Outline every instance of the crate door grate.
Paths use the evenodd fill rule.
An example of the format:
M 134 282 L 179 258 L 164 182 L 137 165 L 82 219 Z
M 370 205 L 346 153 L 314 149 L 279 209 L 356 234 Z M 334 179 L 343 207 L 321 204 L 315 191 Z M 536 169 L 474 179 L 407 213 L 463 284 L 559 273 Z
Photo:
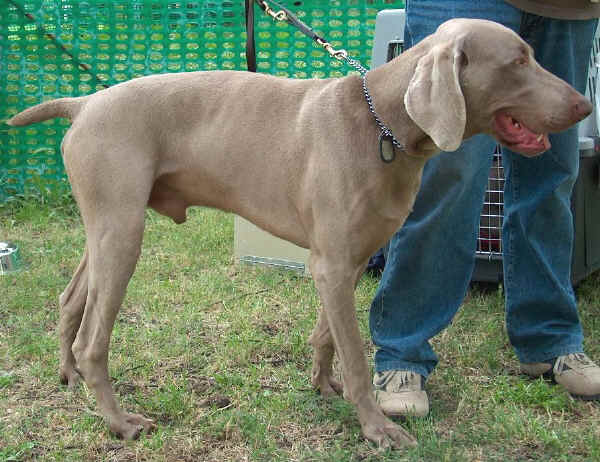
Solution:
M 477 240 L 477 247 L 476 254 L 489 257 L 502 255 L 502 227 L 504 215 L 504 169 L 502 163 L 502 155 L 499 145 L 494 151 L 492 165 L 489 172 L 487 189 L 480 219 L 479 233 Z

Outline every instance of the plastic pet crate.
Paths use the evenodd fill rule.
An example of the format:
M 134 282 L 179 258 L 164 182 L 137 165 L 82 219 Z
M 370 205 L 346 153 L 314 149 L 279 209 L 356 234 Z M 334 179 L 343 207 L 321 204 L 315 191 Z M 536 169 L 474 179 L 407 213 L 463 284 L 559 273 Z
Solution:
M 600 267 L 600 211 L 597 206 L 600 200 L 600 185 L 599 180 L 600 158 L 595 148 L 595 138 L 581 136 L 579 140 L 580 170 L 571 198 L 571 207 L 575 229 L 571 279 L 575 285 Z M 496 148 L 489 174 L 487 189 L 480 219 L 479 233 L 477 238 L 476 261 L 472 281 L 498 283 L 503 280 L 503 263 L 502 230 L 504 214 L 504 173 L 500 148 Z
M 594 112 L 579 125 L 580 171 L 572 194 L 571 203 L 575 232 L 571 280 L 576 284 L 591 273 L 600 268 L 600 181 L 600 158 L 598 154 L 598 108 L 600 108 L 600 92 L 596 91 L 600 80 L 598 76 L 598 60 L 600 56 L 600 39 L 597 32 L 590 61 L 587 95 L 594 103 Z M 501 148 L 497 147 L 493 155 L 493 160 L 489 175 L 485 199 L 481 214 L 476 253 L 476 263 L 472 281 L 500 283 L 503 279 L 503 268 L 502 229 L 504 214 L 504 171 L 502 163 Z M 373 66 L 381 65 L 403 51 L 403 41 L 405 17 L 403 9 L 382 10 L 377 14 L 372 62 Z

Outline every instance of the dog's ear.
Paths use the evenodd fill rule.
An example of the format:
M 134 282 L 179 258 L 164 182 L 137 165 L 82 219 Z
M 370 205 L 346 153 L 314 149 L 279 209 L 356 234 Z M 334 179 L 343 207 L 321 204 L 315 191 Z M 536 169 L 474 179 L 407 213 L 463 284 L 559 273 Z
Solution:
M 461 68 L 466 59 L 462 51 L 462 39 L 434 46 L 427 54 L 420 58 L 404 98 L 405 107 L 409 116 L 434 142 L 442 151 L 455 151 L 461 144 L 465 130 L 466 120 L 466 106 L 459 79 Z

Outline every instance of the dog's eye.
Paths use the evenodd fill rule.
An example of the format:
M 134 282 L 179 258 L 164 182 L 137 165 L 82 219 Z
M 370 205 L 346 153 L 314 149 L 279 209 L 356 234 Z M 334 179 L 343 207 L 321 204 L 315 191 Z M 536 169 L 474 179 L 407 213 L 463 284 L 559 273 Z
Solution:
M 520 50 L 519 57 L 515 60 L 515 64 L 520 65 L 524 65 L 528 64 L 530 56 L 528 52 L 528 49 L 523 46 Z
M 520 65 L 525 65 L 528 63 L 528 59 L 526 56 L 522 56 L 515 60 L 515 64 Z

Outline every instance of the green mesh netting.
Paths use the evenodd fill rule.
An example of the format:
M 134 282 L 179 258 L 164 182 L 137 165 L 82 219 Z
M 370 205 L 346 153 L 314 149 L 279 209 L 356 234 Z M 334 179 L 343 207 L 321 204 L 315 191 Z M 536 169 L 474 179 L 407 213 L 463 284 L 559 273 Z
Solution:
M 245 69 L 245 49 L 244 2 L 215 0 L 182 2 L 158 0 L 148 1 L 6 0 L 0 3 L 0 120 L 4 120 L 24 108 L 55 97 L 84 95 L 138 76 L 155 73 L 225 69 Z M 12 128 L 0 123 L 0 202 L 31 189 L 53 190 L 67 185 L 60 152 L 60 143 L 69 122 L 63 119 L 56 119 L 24 128 Z M 328 0 L 322 1 L 290 0 L 283 3 L 337 48 L 343 48 L 368 66 L 370 58 L 376 13 L 381 9 L 404 7 L 401 0 Z M 285 23 L 276 23 L 256 8 L 257 67 L 259 71 L 294 78 L 341 76 L 352 71 L 341 62 L 330 59 L 326 52 Z

